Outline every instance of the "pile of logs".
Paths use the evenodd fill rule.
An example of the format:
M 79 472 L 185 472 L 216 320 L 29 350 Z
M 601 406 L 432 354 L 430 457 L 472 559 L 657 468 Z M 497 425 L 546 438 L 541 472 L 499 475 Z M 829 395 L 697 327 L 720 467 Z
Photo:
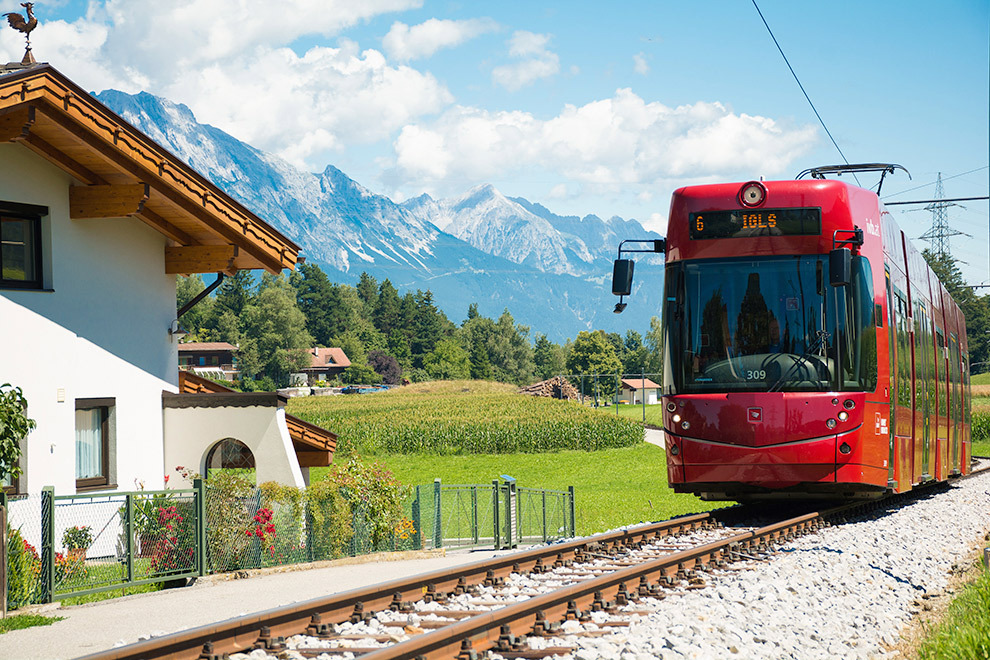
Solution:
M 542 381 L 526 387 L 519 390 L 520 393 L 529 395 L 571 400 L 577 400 L 580 398 L 578 390 L 564 377 L 559 376 L 546 380 Z

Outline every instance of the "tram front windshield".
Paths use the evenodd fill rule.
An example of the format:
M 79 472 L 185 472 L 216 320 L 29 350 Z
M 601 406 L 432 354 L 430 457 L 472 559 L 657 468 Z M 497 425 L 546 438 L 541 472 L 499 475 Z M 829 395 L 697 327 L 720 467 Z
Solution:
M 874 325 L 872 279 L 869 262 L 863 257 L 853 257 L 852 280 L 848 286 L 829 286 L 827 255 L 802 255 L 798 256 L 692 261 L 669 264 L 666 271 L 665 346 L 664 388 L 668 394 L 743 391 L 873 391 L 876 383 L 876 331 Z

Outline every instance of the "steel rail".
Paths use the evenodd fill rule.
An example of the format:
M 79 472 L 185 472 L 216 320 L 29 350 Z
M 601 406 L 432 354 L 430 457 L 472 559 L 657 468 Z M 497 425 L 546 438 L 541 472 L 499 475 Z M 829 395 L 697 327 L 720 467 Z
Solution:
M 546 627 L 548 622 L 578 615 L 583 608 L 590 606 L 605 609 L 611 599 L 628 600 L 629 585 L 647 585 L 686 570 L 707 566 L 712 562 L 721 561 L 737 549 L 816 528 L 823 522 L 823 513 L 811 513 L 676 553 L 572 585 L 467 619 L 434 631 L 361 656 L 361 660 L 399 660 L 468 658 L 471 653 L 513 644 L 517 635 L 528 633 L 536 627 Z
M 471 586 L 492 583 L 514 572 L 538 571 L 555 563 L 571 561 L 588 549 L 604 546 L 612 548 L 629 545 L 715 524 L 710 512 L 683 516 L 666 521 L 615 531 L 501 556 L 492 559 L 439 570 L 262 611 L 84 656 L 78 660 L 196 660 L 240 651 L 268 643 L 271 639 L 305 633 L 308 628 L 348 621 L 355 613 L 389 609 L 395 603 L 419 600 L 432 594 L 462 591 Z

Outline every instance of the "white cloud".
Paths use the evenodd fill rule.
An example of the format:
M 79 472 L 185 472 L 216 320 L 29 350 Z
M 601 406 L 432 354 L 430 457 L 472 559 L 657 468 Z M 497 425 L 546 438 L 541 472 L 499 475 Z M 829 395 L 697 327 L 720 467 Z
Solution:
M 510 91 L 516 91 L 537 81 L 557 74 L 560 69 L 559 56 L 546 48 L 551 36 L 524 31 L 516 31 L 509 42 L 509 55 L 515 58 L 522 58 L 522 61 L 495 67 L 492 71 L 492 78 L 494 82 Z
M 32 35 L 35 56 L 51 63 L 89 90 L 114 88 L 131 93 L 144 90 L 188 105 L 200 121 L 216 126 L 257 147 L 277 153 L 302 167 L 322 169 L 331 157 L 328 151 L 390 137 L 401 127 L 426 115 L 439 113 L 454 100 L 449 90 L 429 73 L 391 64 L 377 50 L 363 50 L 347 39 L 337 39 L 338 48 L 312 47 L 300 56 L 286 46 L 303 35 L 331 33 L 384 12 L 418 6 L 421 0 L 372 0 L 361 3 L 290 0 L 276 16 L 267 6 L 254 10 L 235 0 L 220 0 L 196 3 L 185 0 L 164 3 L 118 0 L 102 7 L 94 3 L 86 16 L 74 22 L 54 21 L 44 23 Z M 0 31 L 0 53 L 19 58 L 24 51 L 12 31 Z
M 634 66 L 634 70 L 637 74 L 644 75 L 648 75 L 650 68 L 645 56 L 642 52 L 633 56 Z
M 497 23 L 491 19 L 441 20 L 433 18 L 411 27 L 401 22 L 395 22 L 382 41 L 383 47 L 390 57 L 399 61 L 406 61 L 432 56 L 437 50 L 456 46 L 485 33 L 492 32 L 498 28 Z
M 406 126 L 395 143 L 396 160 L 387 180 L 396 187 L 409 183 L 438 189 L 448 185 L 448 195 L 468 183 L 510 176 L 526 168 L 540 168 L 589 190 L 615 191 L 631 185 L 698 177 L 781 173 L 817 140 L 814 126 L 787 128 L 769 118 L 734 113 L 719 103 L 699 103 L 672 108 L 657 102 L 648 103 L 628 89 L 618 89 L 612 98 L 592 102 L 580 107 L 569 105 L 557 116 L 545 121 L 525 112 L 493 112 L 456 105 L 431 124 Z M 429 168 L 409 166 L 423 156 L 410 150 L 415 144 L 430 144 Z

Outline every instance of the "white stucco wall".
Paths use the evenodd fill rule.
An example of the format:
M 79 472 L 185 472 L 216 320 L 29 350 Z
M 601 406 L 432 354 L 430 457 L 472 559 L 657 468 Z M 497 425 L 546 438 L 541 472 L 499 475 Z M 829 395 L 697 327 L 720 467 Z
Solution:
M 165 464 L 172 478 L 168 486 L 181 488 L 192 486 L 173 471 L 180 465 L 204 475 L 207 452 L 218 442 L 226 438 L 232 438 L 243 442 L 255 456 L 257 484 L 273 481 L 301 488 L 306 486 L 303 474 L 298 464 L 286 423 L 284 410 L 273 406 L 164 408 L 165 432 Z
M 0 144 L 0 200 L 49 207 L 49 216 L 42 221 L 45 291 L 0 289 L 0 384 L 9 382 L 22 388 L 29 403 L 29 414 L 39 426 L 29 437 L 21 490 L 34 493 L 51 484 L 58 494 L 75 493 L 75 398 L 116 398 L 116 455 L 112 457 L 120 490 L 133 490 L 137 479 L 150 488 L 162 488 L 164 472 L 161 390 L 177 391 L 177 343 L 171 342 L 166 331 L 175 314 L 175 277 L 164 273 L 164 237 L 137 219 L 69 220 L 68 197 L 72 178 L 19 144 Z

